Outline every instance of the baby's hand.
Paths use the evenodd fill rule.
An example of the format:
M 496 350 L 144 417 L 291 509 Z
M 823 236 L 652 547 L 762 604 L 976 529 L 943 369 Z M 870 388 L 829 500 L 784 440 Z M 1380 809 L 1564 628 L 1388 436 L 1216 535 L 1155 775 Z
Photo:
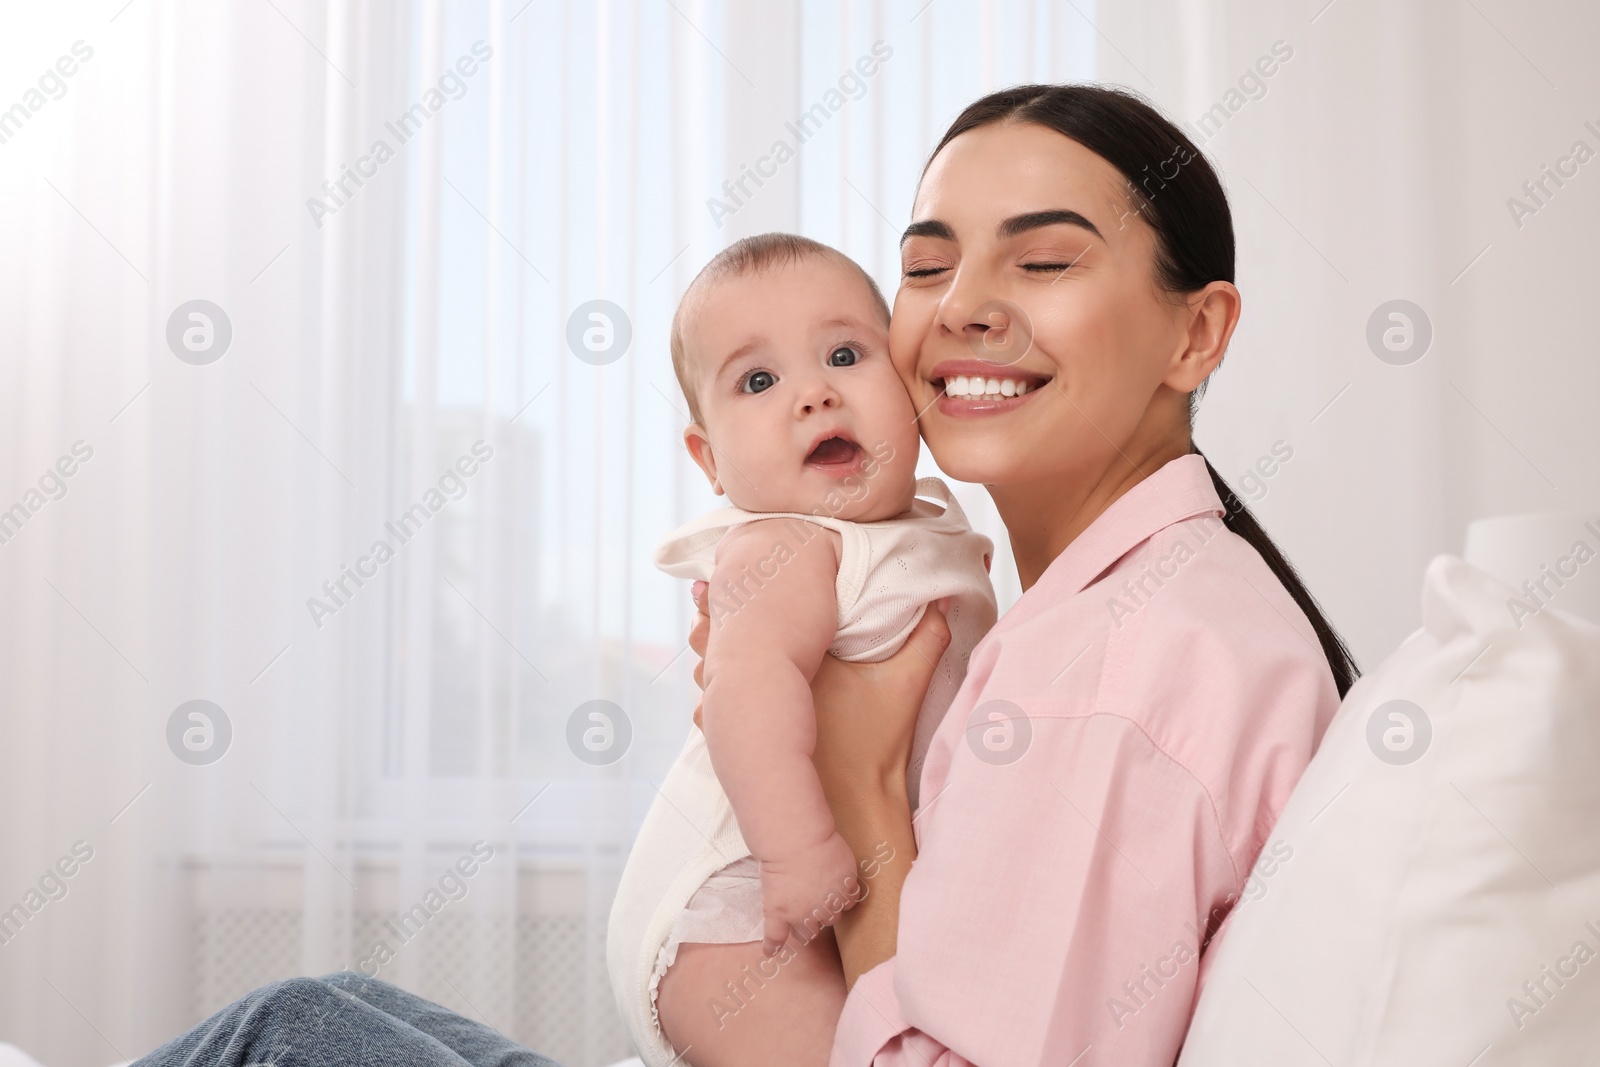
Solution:
M 764 926 L 764 953 L 769 956 L 778 952 L 788 940 L 791 930 L 801 944 L 807 943 L 860 899 L 854 855 L 841 836 L 835 831 L 827 840 L 805 851 L 760 863 Z

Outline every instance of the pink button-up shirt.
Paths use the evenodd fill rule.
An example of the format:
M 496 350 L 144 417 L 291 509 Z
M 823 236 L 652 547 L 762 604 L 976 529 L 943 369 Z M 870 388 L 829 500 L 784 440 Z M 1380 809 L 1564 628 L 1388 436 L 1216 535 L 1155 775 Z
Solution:
M 1172 460 L 1116 501 L 1062 553 L 973 650 L 966 678 L 927 754 L 915 827 L 919 852 L 903 886 L 897 955 L 859 978 L 840 1016 L 831 1065 L 1171 1067 L 1181 1046 L 1208 957 L 1200 951 L 1240 896 L 1279 813 L 1340 702 L 1327 662 L 1309 622 L 1255 550 L 1222 525 L 1222 505 L 1199 455 Z

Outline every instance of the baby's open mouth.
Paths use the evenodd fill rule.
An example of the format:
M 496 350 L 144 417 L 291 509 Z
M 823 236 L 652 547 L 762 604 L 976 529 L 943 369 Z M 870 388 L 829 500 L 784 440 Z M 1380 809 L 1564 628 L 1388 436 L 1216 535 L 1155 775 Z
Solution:
M 831 436 L 818 443 L 806 457 L 806 464 L 823 466 L 846 465 L 854 462 L 861 452 L 860 446 L 855 442 L 841 436 Z

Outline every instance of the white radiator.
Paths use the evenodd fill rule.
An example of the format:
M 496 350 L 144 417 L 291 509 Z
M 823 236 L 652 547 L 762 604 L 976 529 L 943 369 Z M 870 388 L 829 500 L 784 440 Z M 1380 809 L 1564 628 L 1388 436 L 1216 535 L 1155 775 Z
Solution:
M 606 891 L 598 909 L 591 900 L 591 884 L 578 863 L 523 863 L 519 866 L 515 914 L 476 915 L 463 903 L 444 907 L 398 952 L 403 958 L 383 968 L 378 976 L 472 1018 L 489 1022 L 515 1040 L 570 1067 L 601 1067 L 633 1054 L 617 1014 L 604 969 L 604 931 Z M 190 942 L 191 1012 L 196 1023 L 259 985 L 309 972 L 302 964 L 307 950 L 302 899 L 302 866 L 297 858 L 191 864 L 186 867 L 192 935 Z M 398 941 L 385 926 L 402 910 L 395 862 L 361 861 L 352 877 L 358 888 L 348 923 L 350 934 L 335 930 L 318 948 L 331 959 L 344 954 L 353 968 L 378 940 Z M 460 852 L 440 852 L 424 869 L 443 869 Z

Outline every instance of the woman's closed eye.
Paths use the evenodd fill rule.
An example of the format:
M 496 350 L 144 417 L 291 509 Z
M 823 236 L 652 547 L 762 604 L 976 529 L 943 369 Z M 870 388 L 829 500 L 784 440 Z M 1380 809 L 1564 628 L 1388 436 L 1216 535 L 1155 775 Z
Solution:
M 1083 252 L 1066 260 L 1053 258 L 1029 261 L 1019 264 L 1022 270 L 1032 273 L 1062 273 L 1075 267 L 1083 257 Z M 934 278 L 950 271 L 951 267 L 945 266 L 927 265 L 923 266 L 908 266 L 903 269 L 903 276 L 907 279 L 925 279 Z
M 1070 254 L 1064 249 L 1040 248 L 1019 257 L 1021 270 L 1034 273 L 1061 273 L 1076 267 L 1082 261 L 1089 250 L 1089 245 L 1074 254 Z

